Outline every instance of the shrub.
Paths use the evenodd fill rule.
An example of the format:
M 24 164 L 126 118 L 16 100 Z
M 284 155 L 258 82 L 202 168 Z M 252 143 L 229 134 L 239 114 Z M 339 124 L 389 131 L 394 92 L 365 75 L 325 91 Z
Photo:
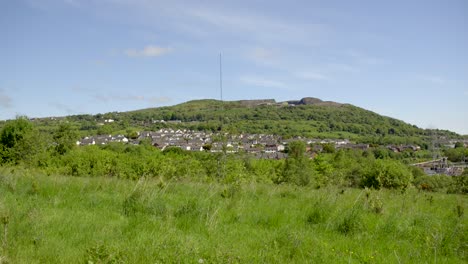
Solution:
M 453 193 L 468 194 L 468 169 L 465 169 L 464 174 L 459 176 L 454 176 L 452 179 L 452 183 L 448 190 L 449 193 Z
M 339 220 L 336 226 L 336 230 L 342 234 L 345 235 L 349 235 L 361 230 L 362 226 L 362 217 L 357 207 L 353 207 L 353 208 L 343 213 L 343 218 L 339 219 Z
M 453 181 L 452 177 L 444 175 L 434 175 L 432 176 L 426 175 L 422 176 L 420 176 L 413 181 L 413 185 L 420 190 L 427 191 L 442 191 L 452 186 L 454 181 Z
M 126 262 L 122 253 L 123 252 L 117 251 L 119 250 L 112 249 L 102 244 L 98 244 L 96 245 L 91 247 L 87 249 L 86 248 L 85 258 L 85 263 L 98 263 L 109 264 L 126 263 Z
M 410 183 L 412 179 L 412 175 L 408 168 L 405 165 L 393 160 L 377 160 L 368 167 L 364 169 L 364 171 L 361 182 L 361 187 L 371 187 L 376 189 L 380 189 L 381 187 L 388 188 L 406 188 Z
M 309 209 L 306 215 L 306 223 L 313 225 L 318 224 L 325 222 L 328 218 L 330 213 L 330 208 L 323 203 L 324 202 L 316 202 L 313 207 Z
M 146 189 L 144 184 L 145 178 L 140 178 L 134 189 L 130 195 L 123 201 L 122 207 L 122 211 L 125 216 L 134 216 L 137 214 L 144 214 L 158 216 L 164 216 L 167 210 L 166 204 L 163 200 L 158 197 L 150 197 L 152 196 L 150 191 Z
M 368 189 L 366 189 L 366 201 L 367 209 L 372 212 L 378 214 L 384 213 L 383 212 L 384 207 L 383 200 L 377 191 L 372 191 Z
M 230 184 L 223 189 L 220 195 L 221 195 L 222 198 L 231 198 L 235 196 L 240 190 L 240 185 L 236 183 L 231 183 L 233 184 Z
M 293 258 L 299 253 L 303 242 L 300 238 L 301 236 L 296 233 L 289 231 L 285 230 L 281 230 L 274 239 L 273 242 L 273 247 L 278 250 L 288 258 L 292 259 Z
M 190 200 L 189 200 L 178 208 L 174 213 L 174 216 L 178 218 L 181 217 L 196 217 L 200 214 L 200 210 L 199 210 L 197 201 L 193 199 L 192 199 Z
M 139 190 L 135 190 L 124 200 L 123 205 L 123 214 L 126 216 L 131 216 L 135 215 L 139 210 L 140 212 L 142 208 L 141 201 L 141 194 Z

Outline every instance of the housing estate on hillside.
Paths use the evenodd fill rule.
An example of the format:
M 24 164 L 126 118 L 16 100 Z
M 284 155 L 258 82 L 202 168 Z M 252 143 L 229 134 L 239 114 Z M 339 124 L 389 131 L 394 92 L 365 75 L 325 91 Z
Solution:
M 139 132 L 137 137 L 133 139 L 128 138 L 123 135 L 109 135 L 89 136 L 77 141 L 77 145 L 81 146 L 92 145 L 103 145 L 116 142 L 139 145 L 141 141 L 145 141 L 158 148 L 164 150 L 170 147 L 176 147 L 188 151 L 198 151 L 235 153 L 242 152 L 252 154 L 260 158 L 269 158 L 280 159 L 285 157 L 285 152 L 287 144 L 292 141 L 299 140 L 304 142 L 308 145 L 307 150 L 316 153 L 321 152 L 324 144 L 331 144 L 337 149 L 354 149 L 365 150 L 369 149 L 369 144 L 355 144 L 346 139 L 310 139 L 299 137 L 288 139 L 284 139 L 280 136 L 268 134 L 252 134 L 244 133 L 237 135 L 233 135 L 226 133 L 218 133 L 180 129 L 165 128 L 157 131 L 143 131 Z M 398 152 L 408 149 L 415 151 L 419 150 L 420 146 L 408 145 L 403 146 L 388 146 L 389 149 Z

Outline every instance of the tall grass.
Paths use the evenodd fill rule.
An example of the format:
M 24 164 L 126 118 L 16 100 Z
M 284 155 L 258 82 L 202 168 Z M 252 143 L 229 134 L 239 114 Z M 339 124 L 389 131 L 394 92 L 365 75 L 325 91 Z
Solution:
M 29 170 L 0 168 L 0 220 L 1 238 L 0 263 L 325 263 L 458 263 L 468 261 L 468 240 L 467 217 L 464 211 L 468 205 L 467 196 L 419 192 L 408 188 L 406 192 L 327 188 L 316 189 L 286 185 L 250 184 L 226 185 L 176 181 L 144 180 L 134 181 L 111 178 L 86 178 L 42 175 Z

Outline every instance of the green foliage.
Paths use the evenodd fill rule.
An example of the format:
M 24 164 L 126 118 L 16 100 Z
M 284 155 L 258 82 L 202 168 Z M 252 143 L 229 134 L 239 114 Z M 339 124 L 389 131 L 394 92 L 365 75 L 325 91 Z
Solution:
M 322 200 L 323 201 L 319 201 L 315 202 L 313 206 L 307 211 L 306 218 L 306 223 L 312 225 L 314 225 L 324 223 L 329 219 L 330 215 L 330 209 L 331 205 L 330 205 L 326 202 Z
M 163 154 L 168 155 L 181 155 L 185 154 L 185 151 L 178 147 L 166 147 L 163 152 Z
M 275 183 L 280 183 L 283 175 L 284 160 L 274 160 L 258 159 L 246 158 L 244 162 L 244 166 L 247 171 L 252 173 L 257 182 L 268 183 L 277 182 Z
M 342 234 L 345 235 L 351 235 L 359 231 L 363 228 L 362 221 L 362 214 L 359 208 L 353 207 L 353 208 L 346 210 L 345 209 L 342 213 L 343 217 L 338 222 L 336 226 L 336 230 Z
M 460 162 L 465 160 L 463 159 L 467 159 L 468 161 L 468 148 L 460 147 L 457 148 L 449 149 L 444 150 L 444 154 L 448 159 L 449 161 L 454 162 Z
M 453 178 L 453 184 L 449 187 L 448 192 L 451 193 L 468 194 L 468 168 L 465 168 L 463 174 L 459 176 Z
M 179 148 L 169 147 L 162 152 L 146 141 L 137 146 L 114 143 L 100 146 L 75 147 L 74 143 L 76 132 L 72 123 L 63 122 L 50 134 L 41 132 L 29 121 L 23 118 L 15 120 L 6 122 L 0 134 L 5 139 L 2 143 L 2 163 L 20 164 L 33 168 L 39 168 L 47 174 L 59 173 L 72 176 L 113 177 L 136 180 L 144 177 L 174 180 L 186 179 L 204 182 L 216 181 L 228 184 L 236 184 L 250 182 L 275 183 L 286 183 L 302 186 L 312 185 L 315 189 L 331 185 L 347 187 L 363 187 L 403 189 L 412 184 L 418 187 L 427 185 L 428 190 L 447 191 L 463 193 L 466 185 L 463 177 L 451 182 L 426 178 L 420 169 L 409 167 L 398 161 L 399 157 L 383 148 L 377 148 L 370 151 L 348 150 L 338 150 L 333 153 L 323 153 L 311 159 L 305 155 L 306 145 L 301 141 L 292 141 L 287 146 L 288 158 L 284 160 L 260 160 L 246 154 L 234 154 L 185 151 Z M 465 149 L 458 147 L 457 151 Z M 219 141 L 226 141 L 221 137 Z
M 374 157 L 377 159 L 382 159 L 394 157 L 394 156 L 393 152 L 388 149 L 384 147 L 376 147 L 378 148 L 374 148 L 373 151 Z
M 305 155 L 305 143 L 298 141 L 291 141 L 288 146 L 288 157 L 286 160 L 282 177 L 278 183 L 285 182 L 293 183 L 300 186 L 305 186 L 310 183 L 310 179 L 311 173 L 310 164 Z
M 383 187 L 386 188 L 399 188 L 397 189 L 406 188 L 410 184 L 412 179 L 412 175 L 408 168 L 404 165 L 395 161 L 391 160 L 376 160 L 375 162 L 371 163 L 369 167 L 363 169 L 363 174 L 362 179 L 360 183 L 362 187 L 366 187 L 379 189 Z
M 304 142 L 300 141 L 293 141 L 288 144 L 286 152 L 287 152 L 289 157 L 293 159 L 303 159 L 305 154 L 306 148 L 306 146 Z
M 421 145 L 426 144 L 432 134 L 443 136 L 447 138 L 461 138 L 457 134 L 447 131 L 436 130 L 430 131 L 421 129 L 398 120 L 382 116 L 355 106 L 344 104 L 330 104 L 300 105 L 295 107 L 275 105 L 256 105 L 246 106 L 239 102 L 224 102 L 213 100 L 198 100 L 168 107 L 152 108 L 129 112 L 100 114 L 95 116 L 78 115 L 67 118 L 80 123 L 83 129 L 100 134 L 109 134 L 121 130 L 126 130 L 128 126 L 158 129 L 162 127 L 184 128 L 196 130 L 215 131 L 222 129 L 229 132 L 263 133 L 280 135 L 287 138 L 299 136 L 322 138 L 347 138 L 369 143 L 384 144 L 406 144 L 415 143 Z M 152 120 L 179 120 L 183 123 L 163 123 L 153 124 Z M 102 122 L 110 117 L 116 121 L 100 126 L 95 125 L 97 121 Z
M 448 190 L 446 189 L 453 187 L 451 186 L 455 183 L 453 177 L 444 175 L 433 175 L 431 176 L 425 175 L 421 176 L 420 176 L 413 181 L 413 185 L 417 187 L 418 189 L 426 191 L 441 191 Z
M 325 153 L 334 153 L 335 151 L 335 145 L 332 143 L 325 143 L 327 144 L 322 144 L 324 154 Z
M 378 214 L 382 214 L 384 209 L 384 206 L 383 201 L 380 194 L 380 191 L 374 191 L 367 188 L 366 187 L 365 192 L 366 200 L 365 205 L 369 211 Z
M 11 149 L 21 142 L 27 135 L 33 131 L 33 126 L 31 122 L 25 117 L 19 116 L 15 120 L 7 121 L 3 127 L 0 133 L 0 142 L 3 147 Z
M 139 135 L 138 134 L 137 130 L 129 128 L 127 128 L 126 131 L 126 137 L 132 139 L 137 139 Z
M 332 164 L 328 161 L 327 161 L 323 155 L 319 155 L 314 158 L 313 163 L 314 168 L 316 173 L 314 174 L 315 184 L 319 187 L 324 186 L 330 183 L 330 179 L 332 176 L 333 172 L 333 168 Z
M 79 138 L 77 131 L 72 127 L 70 123 L 62 123 L 53 134 L 53 138 L 55 142 L 55 148 L 56 152 L 60 155 L 62 155 L 74 148 L 76 145 L 76 143 Z
M 240 185 L 238 184 L 230 184 L 224 188 L 220 194 L 222 198 L 231 198 L 235 197 L 235 195 L 239 193 L 240 189 Z
M 85 259 L 85 263 L 111 264 L 126 263 L 125 259 L 122 253 L 117 250 L 113 249 L 110 248 L 103 244 L 98 244 L 96 245 L 91 247 L 87 249 L 86 248 Z
M 3 163 L 11 163 L 15 164 L 24 163 L 30 166 L 37 166 L 42 164 L 39 158 L 44 156 L 50 141 L 47 135 L 40 133 L 26 117 L 18 117 L 16 120 L 7 121 L 0 132 L 0 152 Z

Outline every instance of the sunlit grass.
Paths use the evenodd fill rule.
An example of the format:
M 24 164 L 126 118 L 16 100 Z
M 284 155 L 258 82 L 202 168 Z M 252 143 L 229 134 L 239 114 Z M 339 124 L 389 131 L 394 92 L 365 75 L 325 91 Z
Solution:
M 0 217 L 8 221 L 2 222 L 0 262 L 15 263 L 152 263 L 373 263 L 457 263 L 468 261 L 468 235 L 466 210 L 468 198 L 464 196 L 419 192 L 411 188 L 403 193 L 399 191 L 326 188 L 316 189 L 286 185 L 251 184 L 227 185 L 192 182 L 160 182 L 154 179 L 135 181 L 107 178 L 85 178 L 44 175 L 26 170 L 0 169 Z

